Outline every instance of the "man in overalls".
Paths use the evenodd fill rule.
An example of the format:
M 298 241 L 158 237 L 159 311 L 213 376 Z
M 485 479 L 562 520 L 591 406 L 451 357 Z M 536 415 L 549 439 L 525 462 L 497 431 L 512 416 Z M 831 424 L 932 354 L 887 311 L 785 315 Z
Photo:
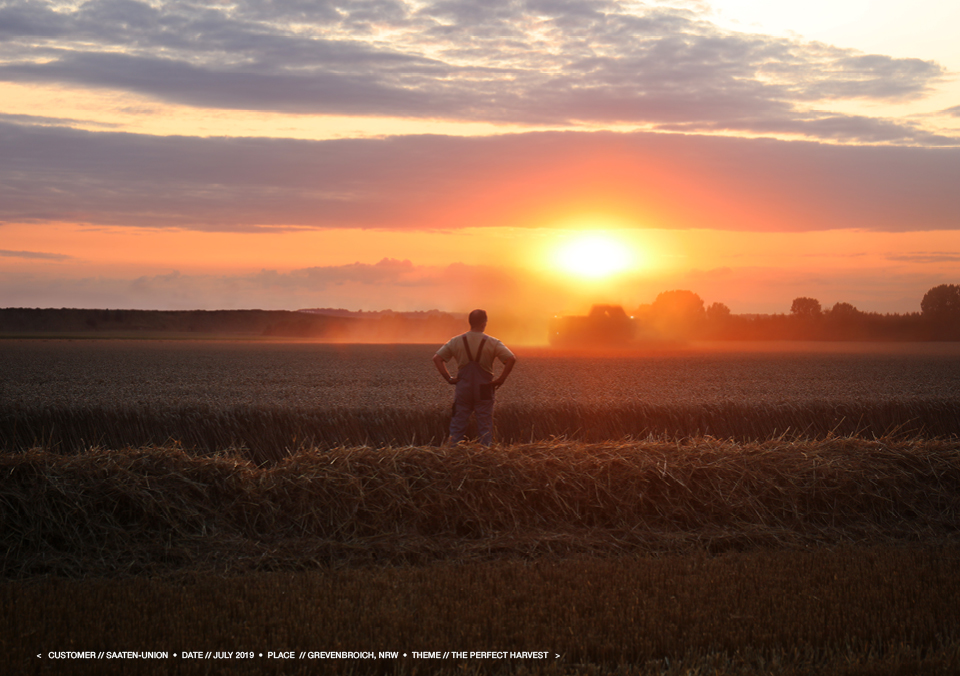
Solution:
M 454 409 L 450 427 L 450 443 L 455 445 L 462 441 L 471 412 L 475 412 L 480 442 L 488 447 L 493 442 L 493 407 L 495 390 L 503 384 L 516 363 L 516 357 L 501 341 L 484 333 L 488 318 L 484 310 L 478 308 L 469 314 L 470 331 L 453 338 L 438 350 L 433 359 L 437 369 L 447 382 L 456 385 Z M 458 365 L 457 377 L 451 377 L 445 363 L 455 357 Z M 505 365 L 499 377 L 493 379 L 493 364 L 496 357 Z

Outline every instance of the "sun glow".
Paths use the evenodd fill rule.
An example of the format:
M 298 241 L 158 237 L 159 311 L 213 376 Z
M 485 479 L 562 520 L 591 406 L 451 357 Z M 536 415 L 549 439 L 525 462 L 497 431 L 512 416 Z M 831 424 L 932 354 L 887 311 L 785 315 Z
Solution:
M 636 265 L 636 257 L 626 245 L 613 236 L 603 233 L 588 233 L 576 237 L 558 248 L 554 257 L 556 265 L 568 274 L 587 279 L 601 279 L 624 272 Z

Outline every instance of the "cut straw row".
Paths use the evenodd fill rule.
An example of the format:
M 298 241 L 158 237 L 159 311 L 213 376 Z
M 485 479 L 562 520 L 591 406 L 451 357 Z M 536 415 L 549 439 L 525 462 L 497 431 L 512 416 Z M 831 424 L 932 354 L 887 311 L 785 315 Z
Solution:
M 301 450 L 272 467 L 259 467 L 240 453 L 202 458 L 173 447 L 118 451 L 96 449 L 70 457 L 37 449 L 0 458 L 0 523 L 5 557 L 2 571 L 9 576 L 51 571 L 76 575 L 88 570 L 129 571 L 169 567 L 288 568 L 334 561 L 398 561 L 582 552 L 720 551 L 842 543 L 943 542 L 955 539 L 960 523 L 960 445 L 949 441 L 841 438 L 818 441 L 779 440 L 744 444 L 703 438 L 680 442 L 657 441 L 592 444 L 557 442 L 491 447 L 343 447 L 326 450 Z

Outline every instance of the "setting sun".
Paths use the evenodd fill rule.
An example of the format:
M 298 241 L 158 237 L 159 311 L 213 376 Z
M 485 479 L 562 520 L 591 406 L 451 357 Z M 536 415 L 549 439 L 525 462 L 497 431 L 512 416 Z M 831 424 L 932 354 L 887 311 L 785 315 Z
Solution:
M 555 263 L 566 273 L 590 279 L 598 279 L 626 271 L 635 263 L 635 257 L 625 244 L 606 234 L 591 233 L 579 236 L 561 246 L 555 254 Z

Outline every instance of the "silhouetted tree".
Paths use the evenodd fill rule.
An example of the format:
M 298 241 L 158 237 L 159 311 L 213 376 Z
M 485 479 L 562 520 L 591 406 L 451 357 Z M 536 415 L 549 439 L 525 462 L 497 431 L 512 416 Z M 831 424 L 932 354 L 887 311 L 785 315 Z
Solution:
M 870 335 L 865 322 L 866 314 L 860 311 L 850 303 L 842 302 L 836 302 L 832 308 L 825 313 L 827 328 L 825 338 L 836 340 L 868 339 Z
M 705 316 L 704 337 L 712 339 L 723 339 L 729 337 L 730 332 L 734 330 L 735 322 L 729 307 L 722 303 L 714 302 L 706 308 Z
M 703 300 L 694 292 L 687 290 L 672 290 L 660 293 L 651 306 L 651 313 L 658 329 L 665 333 L 680 337 L 689 336 L 700 328 L 705 318 L 705 312 Z
M 923 316 L 939 324 L 952 324 L 960 320 L 960 286 L 951 284 L 943 284 L 929 290 L 924 296 L 921 302 L 921 308 Z
M 862 314 L 856 307 L 849 303 L 843 302 L 837 302 L 829 311 L 830 317 L 838 319 L 847 319 L 854 318 Z
M 705 312 L 703 300 L 694 292 L 687 290 L 670 290 L 659 294 L 652 305 L 653 311 L 661 316 L 673 316 L 678 318 L 695 319 L 701 319 Z
M 820 316 L 822 311 L 820 302 L 816 299 L 805 297 L 798 297 L 793 300 L 791 307 L 791 314 L 803 318 L 811 318 Z
M 706 319 L 712 323 L 719 323 L 728 320 L 731 316 L 731 309 L 723 303 L 715 302 L 706 308 Z

